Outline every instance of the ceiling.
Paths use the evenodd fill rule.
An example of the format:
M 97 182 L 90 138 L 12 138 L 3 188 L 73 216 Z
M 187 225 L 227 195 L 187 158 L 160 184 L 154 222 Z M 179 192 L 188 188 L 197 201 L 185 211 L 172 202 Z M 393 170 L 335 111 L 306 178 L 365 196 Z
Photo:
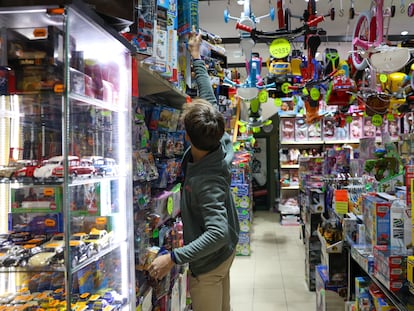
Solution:
M 334 47 L 338 49 L 341 57 L 346 57 L 351 47 L 350 39 L 352 35 L 354 26 L 357 16 L 353 19 L 349 19 L 349 11 L 353 2 L 356 13 L 369 9 L 369 1 L 353 0 L 319 0 L 317 3 L 317 9 L 319 14 L 328 14 L 331 8 L 335 8 L 335 18 L 333 21 L 328 16 L 320 26 L 327 32 L 327 36 L 322 38 L 322 44 L 319 49 L 324 49 L 324 46 L 329 47 Z M 224 10 L 228 9 L 231 16 L 238 18 L 243 10 L 243 6 L 238 5 L 236 0 L 208 0 L 199 2 L 199 27 L 221 37 L 224 42 L 235 42 L 229 38 L 239 38 L 239 34 L 235 27 L 236 21 L 230 20 L 226 24 L 224 20 Z M 390 21 L 389 28 L 389 33 L 393 39 L 398 40 L 402 38 L 401 31 L 405 30 L 409 31 L 408 37 L 414 38 L 414 29 L 412 26 L 414 21 L 414 17 L 408 17 L 407 12 L 407 7 L 413 0 L 384 0 L 384 7 L 396 6 L 395 15 Z M 270 13 L 270 7 L 276 8 L 276 0 L 251 0 L 251 10 L 256 18 Z M 244 62 L 244 57 L 240 51 L 240 47 L 236 40 L 235 44 L 224 43 L 229 63 Z M 302 16 L 308 4 L 303 0 L 283 0 L 283 8 L 289 8 L 293 15 Z M 274 31 L 278 29 L 277 12 L 274 21 L 269 18 L 263 18 L 257 23 L 256 28 L 263 31 Z M 264 59 L 269 56 L 267 44 L 256 44 L 255 48 Z M 296 18 L 291 18 L 292 29 L 301 26 L 301 21 Z M 297 42 L 295 48 L 300 48 L 301 43 Z M 405 4 L 402 11 L 401 4 Z M 340 43 L 332 41 L 342 41 Z

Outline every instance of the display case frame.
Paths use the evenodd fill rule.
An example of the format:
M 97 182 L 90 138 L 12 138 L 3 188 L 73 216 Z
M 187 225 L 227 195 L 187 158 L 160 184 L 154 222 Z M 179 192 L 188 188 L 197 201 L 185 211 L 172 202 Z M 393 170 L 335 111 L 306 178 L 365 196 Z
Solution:
M 23 249 L 36 249 L 37 254 L 25 254 L 26 258 L 13 266 L 5 266 L 5 261 L 0 258 L 1 292 L 11 296 L 0 303 L 6 305 L 54 307 L 67 310 L 83 305 L 91 309 L 111 305 L 118 309 L 135 310 L 135 294 L 132 205 L 131 148 L 131 57 L 135 49 L 87 5 L 79 0 L 61 7 L 56 5 L 0 8 L 1 45 L 0 50 L 1 79 L 0 90 L 0 137 L 0 170 L 15 170 L 0 180 L 0 233 L 19 232 L 10 243 L 19 242 Z M 62 236 L 59 243 L 56 236 Z

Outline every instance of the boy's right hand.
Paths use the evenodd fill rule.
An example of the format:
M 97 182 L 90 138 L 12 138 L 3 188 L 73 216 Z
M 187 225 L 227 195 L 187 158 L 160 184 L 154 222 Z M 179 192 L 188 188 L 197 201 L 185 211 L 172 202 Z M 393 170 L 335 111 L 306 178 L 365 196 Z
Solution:
M 196 31 L 195 27 L 194 25 L 192 31 L 189 35 L 188 42 L 188 49 L 193 59 L 200 59 L 200 46 L 202 41 L 202 37 L 201 33 Z

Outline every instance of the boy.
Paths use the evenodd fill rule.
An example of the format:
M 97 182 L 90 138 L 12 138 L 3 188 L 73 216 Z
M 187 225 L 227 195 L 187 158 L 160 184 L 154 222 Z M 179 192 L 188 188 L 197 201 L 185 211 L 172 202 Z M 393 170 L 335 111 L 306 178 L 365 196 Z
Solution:
M 182 163 L 184 178 L 181 203 L 181 215 L 183 223 L 184 246 L 173 250 L 170 254 L 159 256 L 154 260 L 149 268 L 150 275 L 157 279 L 162 279 L 174 265 L 188 263 L 191 273 L 189 287 L 192 303 L 193 311 L 230 311 L 230 284 L 229 271 L 233 261 L 239 233 L 239 222 L 230 187 L 231 179 L 231 165 L 233 158 L 233 148 L 231 138 L 225 131 L 225 121 L 223 116 L 215 107 L 217 103 L 204 62 L 200 58 L 201 35 L 193 31 L 188 42 L 188 48 L 192 57 L 196 81 L 201 99 L 195 99 L 184 108 L 183 119 L 186 132 L 186 138 L 190 143 L 190 148 L 185 152 Z

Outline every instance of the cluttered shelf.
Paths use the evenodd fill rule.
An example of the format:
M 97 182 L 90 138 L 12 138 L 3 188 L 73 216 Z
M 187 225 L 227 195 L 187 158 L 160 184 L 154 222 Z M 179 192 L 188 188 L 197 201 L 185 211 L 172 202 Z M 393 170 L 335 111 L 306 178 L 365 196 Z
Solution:
M 168 100 L 169 106 L 180 109 L 186 101 L 187 95 L 181 91 L 172 84 L 166 79 L 156 72 L 152 70 L 147 64 L 140 62 L 138 68 L 138 79 L 139 97 L 143 97 L 157 101 L 161 99 L 162 101 Z

